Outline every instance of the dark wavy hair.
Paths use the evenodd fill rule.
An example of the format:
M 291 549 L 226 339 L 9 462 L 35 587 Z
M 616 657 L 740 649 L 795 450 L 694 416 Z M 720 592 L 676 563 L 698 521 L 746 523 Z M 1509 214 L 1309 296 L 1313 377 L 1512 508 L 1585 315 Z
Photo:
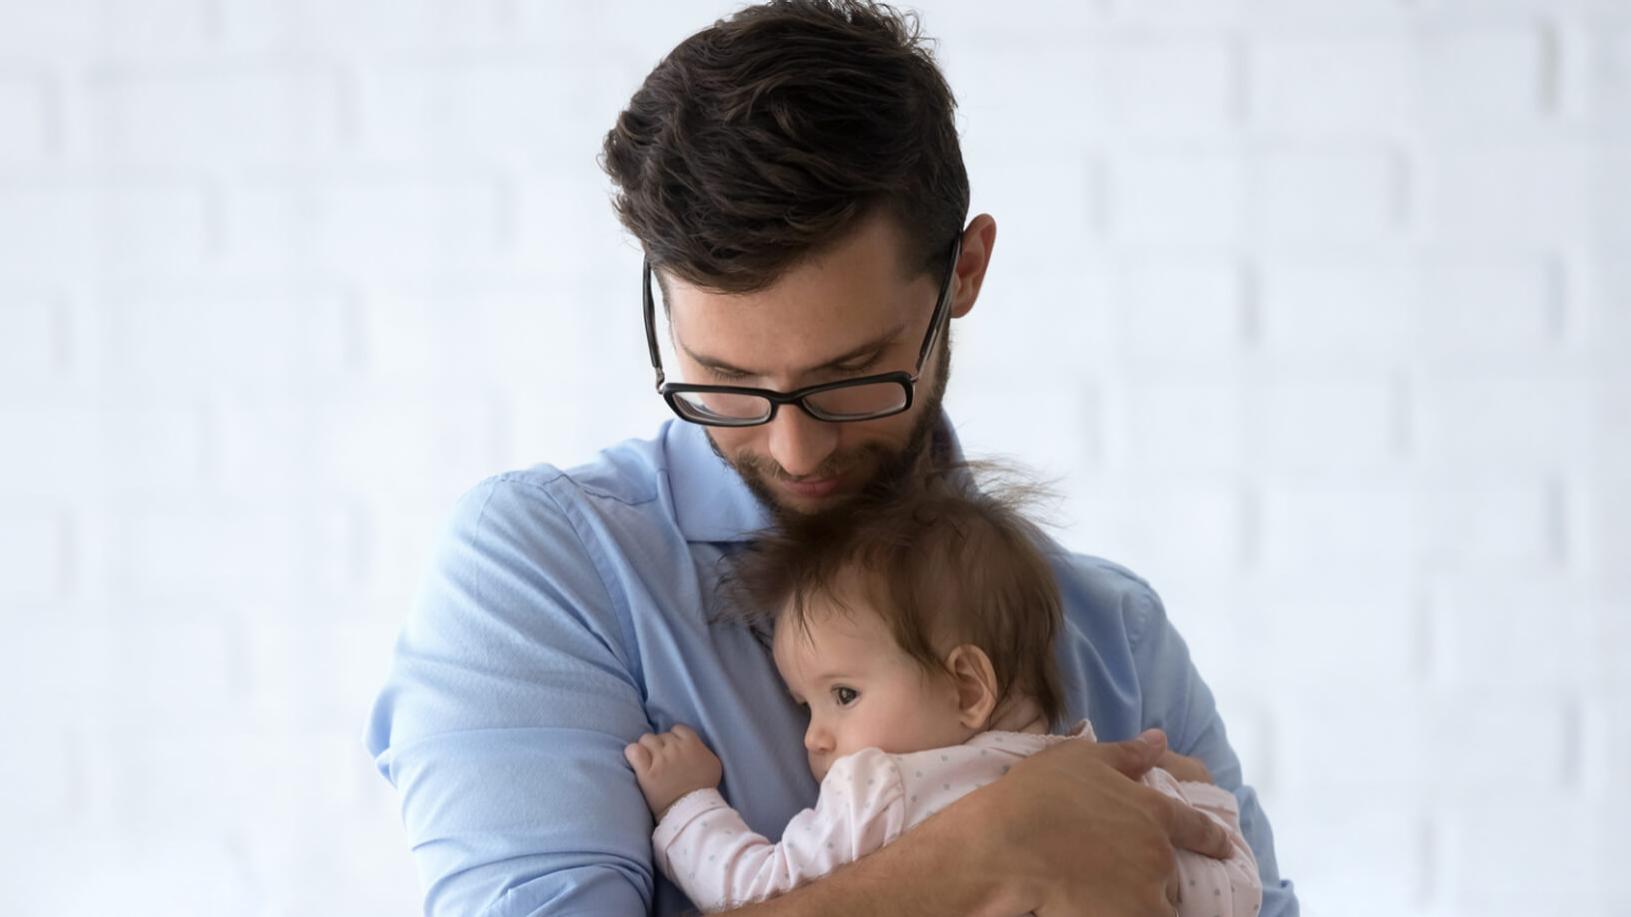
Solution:
M 727 615 L 745 622 L 764 638 L 773 627 L 808 627 L 811 599 L 823 599 L 847 614 L 868 613 L 880 615 L 898 645 L 930 676 L 947 675 L 941 653 L 952 645 L 970 642 L 986 652 L 996 673 L 999 705 L 1018 694 L 1033 699 L 1052 725 L 1063 715 L 1063 686 L 1052 647 L 1062 627 L 1062 605 L 1055 576 L 1047 555 L 1048 539 L 1022 510 L 1047 498 L 1047 491 L 1011 470 L 990 462 L 938 466 L 917 475 L 901 488 L 862 499 L 833 512 L 787 520 L 781 527 L 765 532 L 731 558 L 723 586 Z
M 789 267 L 839 241 L 860 220 L 880 211 L 893 215 L 908 241 L 904 267 L 909 277 L 941 267 L 950 241 L 962 228 L 970 194 L 954 121 L 955 98 L 932 57 L 915 15 L 865 0 L 774 0 L 747 8 L 683 40 L 650 73 L 606 136 L 599 162 L 617 186 L 616 209 L 622 224 L 639 240 L 652 264 L 696 286 L 728 293 L 754 292 L 772 285 Z

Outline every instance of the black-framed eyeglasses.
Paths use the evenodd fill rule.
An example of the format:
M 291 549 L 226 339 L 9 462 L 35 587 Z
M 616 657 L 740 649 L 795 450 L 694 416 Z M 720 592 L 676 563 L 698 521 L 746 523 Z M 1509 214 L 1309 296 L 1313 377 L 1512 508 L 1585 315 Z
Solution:
M 903 412 L 912 407 L 916 383 L 950 312 L 950 282 L 960 255 L 960 237 L 954 238 L 933 313 L 912 372 L 896 371 L 809 386 L 789 392 L 742 386 L 694 384 L 666 382 L 657 342 L 651 265 L 648 258 L 643 266 L 643 298 L 645 327 L 651 361 L 656 375 L 656 388 L 679 418 L 709 426 L 744 427 L 769 423 L 783 404 L 795 404 L 813 418 L 828 422 L 852 422 L 882 418 Z

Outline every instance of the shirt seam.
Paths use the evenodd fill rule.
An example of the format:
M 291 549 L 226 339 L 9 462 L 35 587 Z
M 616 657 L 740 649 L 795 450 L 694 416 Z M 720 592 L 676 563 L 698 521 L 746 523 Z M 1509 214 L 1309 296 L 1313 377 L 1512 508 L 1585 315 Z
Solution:
M 543 494 L 566 519 L 580 548 L 594 567 L 597 578 L 616 612 L 625 663 L 630 668 L 643 703 L 647 698 L 642 663 L 635 647 L 637 642 L 626 597 L 612 587 L 604 557 L 592 540 L 586 537 L 582 517 L 575 504 L 570 507 L 548 486 L 564 478 L 576 487 L 582 487 L 563 472 L 549 481 L 539 484 L 530 484 Z M 636 505 L 611 497 L 618 502 L 631 506 Z

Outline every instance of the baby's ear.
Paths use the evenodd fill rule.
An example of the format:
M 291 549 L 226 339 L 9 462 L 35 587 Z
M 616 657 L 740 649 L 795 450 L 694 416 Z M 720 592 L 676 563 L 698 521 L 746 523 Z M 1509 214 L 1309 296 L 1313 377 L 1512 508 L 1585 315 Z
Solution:
M 993 666 L 987 654 L 980 648 L 972 644 L 963 644 L 954 648 L 946 657 L 945 664 L 957 689 L 959 720 L 966 728 L 981 730 L 986 728 L 997 703 L 997 681 Z

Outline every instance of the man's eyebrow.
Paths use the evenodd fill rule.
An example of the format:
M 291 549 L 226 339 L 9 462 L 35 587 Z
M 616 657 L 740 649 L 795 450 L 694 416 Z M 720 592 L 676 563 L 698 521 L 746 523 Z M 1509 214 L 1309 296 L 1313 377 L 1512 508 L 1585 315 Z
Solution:
M 886 333 L 824 362 L 802 371 L 808 373 L 836 368 L 842 364 L 852 362 L 861 357 L 874 355 L 886 348 L 904 331 L 906 326 L 902 323 Z M 683 343 L 676 340 L 677 344 L 691 359 L 707 368 L 727 373 L 748 376 L 765 375 L 760 372 L 735 366 L 724 360 L 695 352 Z

